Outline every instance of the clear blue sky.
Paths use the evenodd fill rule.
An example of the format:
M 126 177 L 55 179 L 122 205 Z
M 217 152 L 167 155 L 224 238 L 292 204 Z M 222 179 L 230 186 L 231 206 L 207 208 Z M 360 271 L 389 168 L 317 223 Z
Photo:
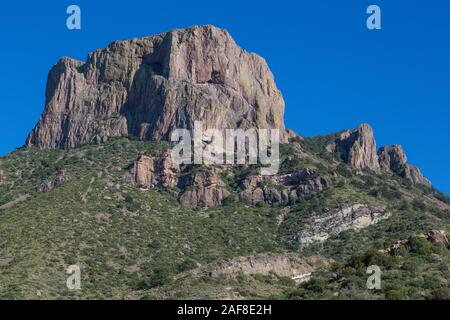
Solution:
M 369 122 L 374 128 L 378 144 L 403 144 L 410 162 L 418 166 L 437 188 L 450 194 L 450 150 L 449 146 L 450 90 L 450 4 L 449 0 L 405 1 L 358 0 L 260 1 L 233 0 L 223 1 L 148 1 L 141 0 L 113 1 L 93 0 L 48 1 L 3 1 L 0 8 L 1 60 L 0 156 L 23 144 L 28 133 L 36 123 L 43 109 L 45 84 L 48 71 L 61 55 L 84 60 L 89 51 L 105 46 L 113 40 L 132 38 L 192 25 L 211 24 L 227 28 L 241 46 L 266 58 L 286 101 L 286 125 L 307 137 L 355 127 L 362 122 Z M 82 31 L 70 31 L 65 27 L 66 9 L 69 4 L 78 4 L 82 11 Z M 382 31 L 369 31 L 366 27 L 366 8 L 371 4 L 378 4 L 382 10 Z

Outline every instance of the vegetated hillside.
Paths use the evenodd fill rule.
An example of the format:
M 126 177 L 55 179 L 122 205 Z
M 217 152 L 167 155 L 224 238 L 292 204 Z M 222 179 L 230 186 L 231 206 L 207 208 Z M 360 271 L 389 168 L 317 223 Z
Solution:
M 429 188 L 416 185 L 398 175 L 390 173 L 375 174 L 368 170 L 355 170 L 336 156 L 323 151 L 323 139 L 293 139 L 282 147 L 282 173 L 309 169 L 330 182 L 324 188 L 285 203 L 258 203 L 249 205 L 239 197 L 241 182 L 253 174 L 256 168 L 235 167 L 217 171 L 231 195 L 220 205 L 206 209 L 187 207 L 179 203 L 180 188 L 158 187 L 146 189 L 137 188 L 127 177 L 139 154 L 157 156 L 170 146 L 163 142 L 144 142 L 121 138 L 102 144 L 92 144 L 69 150 L 40 150 L 33 148 L 20 149 L 1 159 L 2 180 L 0 190 L 0 299 L 27 298 L 129 298 L 133 299 L 210 298 L 440 298 L 448 297 L 449 280 L 448 243 L 433 243 L 419 236 L 433 230 L 450 231 L 448 199 Z M 246 269 L 232 263 L 225 273 L 213 272 L 221 262 L 226 265 L 236 257 L 262 257 L 272 266 L 274 270 Z M 369 292 L 366 287 L 365 267 L 376 263 L 384 270 L 381 291 Z M 66 267 L 75 263 L 81 267 L 82 287 L 81 291 L 70 291 L 66 286 Z M 346 206 L 353 206 L 350 220 L 362 217 L 346 229 L 348 220 L 338 224 L 311 223 L 331 211 L 334 222 L 346 210 Z M 298 285 L 287 270 L 305 270 L 312 272 L 307 281 Z M 328 240 L 306 242 L 305 230 L 327 234 Z M 374 215 L 368 208 L 379 208 L 382 219 L 364 226 L 366 215 Z M 389 253 L 381 253 L 375 250 L 387 248 L 397 240 L 409 240 L 402 247 Z M 294 253 L 294 262 L 286 258 Z
M 152 36 L 112 43 L 89 54 L 85 62 L 63 57 L 49 72 L 44 112 L 26 142 L 27 148 L 18 150 L 0 160 L 0 299 L 37 298 L 128 298 L 133 299 L 212 298 L 448 298 L 448 261 L 449 201 L 447 196 L 434 190 L 418 168 L 411 166 L 401 145 L 377 147 L 372 128 L 366 123 L 355 129 L 313 138 L 304 138 L 284 126 L 284 100 L 264 59 L 240 48 L 227 31 L 213 26 L 196 26 Z M 281 168 L 277 174 L 266 176 L 260 173 L 261 166 L 180 166 L 172 161 L 167 141 L 174 129 L 193 129 L 196 121 L 202 122 L 202 129 L 279 129 L 281 141 Z M 365 266 L 374 262 L 386 272 L 381 291 L 369 292 L 365 286 Z M 66 287 L 67 267 L 75 264 L 81 268 L 81 291 L 71 291 Z M 203 136 L 206 145 L 215 137 Z

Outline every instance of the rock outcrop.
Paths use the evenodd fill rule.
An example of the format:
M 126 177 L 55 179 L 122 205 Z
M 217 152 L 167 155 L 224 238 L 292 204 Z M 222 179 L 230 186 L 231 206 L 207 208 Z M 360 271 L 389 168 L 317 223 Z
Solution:
M 280 204 L 281 205 L 286 205 L 296 200 L 309 194 L 317 193 L 329 187 L 330 183 L 328 180 L 320 176 L 312 170 L 307 168 L 293 172 L 272 176 L 251 175 L 245 179 L 241 184 L 241 191 L 238 198 L 250 205 L 255 205 L 259 203 L 264 203 L 268 205 Z
M 408 180 L 417 185 L 421 185 L 425 186 L 430 187 L 431 185 L 430 181 L 423 176 L 418 168 L 411 165 L 407 163 L 407 158 L 405 153 L 403 149 L 400 145 L 395 145 L 390 147 L 384 146 L 378 150 L 378 154 L 380 166 L 381 170 L 387 172 L 391 171 L 396 174 Z
M 0 186 L 4 185 L 5 183 L 6 185 L 6 176 L 3 170 L 0 170 Z
M 66 172 L 64 170 L 60 170 L 53 179 L 46 181 L 40 185 L 36 186 L 35 190 L 39 192 L 48 192 L 52 190 L 57 187 L 62 186 L 67 180 Z
M 446 245 L 446 246 L 449 245 L 449 241 L 447 237 L 446 232 L 443 230 L 430 230 L 426 235 L 427 239 L 432 242 Z
M 376 173 L 385 172 L 392 172 L 408 180 L 417 185 L 431 186 L 431 182 L 423 176 L 418 168 L 407 163 L 407 158 L 403 148 L 399 145 L 395 145 L 390 147 L 385 146 L 376 151 L 376 142 L 374 137 L 373 130 L 368 124 L 361 124 L 358 128 L 352 131 L 346 130 L 333 142 L 327 145 L 326 148 L 329 152 L 333 152 L 338 155 L 341 159 L 352 167 L 357 170 L 368 169 Z
M 373 129 L 367 124 L 362 124 L 355 130 L 351 131 L 347 130 L 342 133 L 335 143 L 336 150 L 344 161 L 354 168 L 359 170 L 364 169 L 369 169 L 376 172 L 380 171 L 375 140 L 373 133 Z
M 149 188 L 153 183 L 153 174 L 154 170 L 153 165 L 153 159 L 145 155 L 140 155 L 137 160 L 135 164 L 134 171 L 134 181 L 137 187 L 145 189 Z
M 215 277 L 234 276 L 240 273 L 248 275 L 259 274 L 268 275 L 273 273 L 279 276 L 288 277 L 294 279 L 302 279 L 302 282 L 307 281 L 316 270 L 330 265 L 332 261 L 320 256 L 305 256 L 295 253 L 283 254 L 260 255 L 244 257 L 237 257 L 232 259 L 221 261 L 205 268 L 198 270 L 194 270 L 192 273 L 204 274 L 211 277 Z
M 445 230 L 431 230 L 426 233 L 418 234 L 417 236 L 425 239 L 432 243 L 441 244 L 447 246 L 449 245 L 449 241 L 446 234 Z M 409 239 L 403 240 L 399 240 L 395 242 L 389 247 L 384 249 L 378 250 L 380 253 L 389 254 L 395 254 L 401 247 L 406 246 L 411 247 L 411 240 L 415 237 L 411 236 Z
M 378 150 L 378 155 L 379 159 L 380 167 L 383 171 L 392 171 L 399 174 L 403 171 L 405 166 L 407 162 L 407 158 L 402 147 L 399 145 L 395 145 L 390 147 L 384 146 Z
M 194 121 L 202 121 L 206 128 L 228 129 L 235 128 L 276 128 L 282 130 L 282 136 L 289 137 L 293 133 L 284 131 L 284 101 L 265 60 L 257 55 L 245 51 L 238 46 L 227 31 L 211 26 L 198 26 L 186 29 L 179 29 L 153 36 L 125 41 L 115 41 L 106 48 L 89 53 L 86 63 L 67 58 L 61 59 L 49 73 L 46 91 L 45 109 L 37 125 L 29 135 L 25 144 L 42 148 L 69 148 L 96 141 L 101 142 L 109 138 L 131 135 L 146 140 L 168 140 L 174 128 L 192 129 Z
M 225 187 L 225 185 L 221 179 L 213 172 L 204 170 L 191 175 L 186 175 L 180 179 L 178 186 L 186 190 L 181 195 L 179 199 L 180 203 L 189 208 L 210 208 L 222 204 L 223 200 L 230 196 L 230 192 Z
M 180 167 L 172 162 L 168 151 L 157 157 L 150 157 L 141 153 L 136 161 L 129 175 L 133 183 L 139 188 L 146 189 L 157 186 L 160 187 L 167 187 L 172 188 L 177 186 L 178 180 L 177 176 L 180 171 Z
M 345 205 L 337 208 L 326 210 L 321 213 L 313 213 L 307 220 L 295 237 L 299 241 L 300 248 L 304 248 L 310 244 L 323 242 L 329 238 L 329 237 L 337 235 L 346 230 L 360 230 L 390 217 L 391 213 L 387 212 L 385 207 L 372 208 L 363 204 L 354 204 L 350 205 Z
M 142 154 L 138 158 L 131 170 L 125 174 L 125 178 L 136 186 L 144 190 L 155 187 L 173 188 L 177 187 L 181 190 L 179 196 L 180 203 L 189 208 L 211 208 L 222 204 L 223 200 L 230 196 L 230 192 L 226 188 L 224 183 L 214 172 L 207 168 L 203 168 L 202 170 L 195 173 L 191 172 L 192 167 L 188 166 L 181 168 L 173 163 L 167 151 L 161 156 L 150 157 Z
M 421 172 L 417 167 L 408 164 L 405 166 L 405 170 L 402 176 L 413 183 L 413 184 L 420 185 L 427 187 L 431 187 L 431 183 L 428 179 L 423 176 Z

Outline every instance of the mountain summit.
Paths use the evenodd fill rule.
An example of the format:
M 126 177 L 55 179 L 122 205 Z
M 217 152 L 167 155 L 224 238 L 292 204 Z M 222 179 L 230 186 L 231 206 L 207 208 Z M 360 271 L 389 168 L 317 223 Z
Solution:
M 115 41 L 106 48 L 89 53 L 86 63 L 63 57 L 50 71 L 47 83 L 45 109 L 37 125 L 29 135 L 25 144 L 45 149 L 71 148 L 95 141 L 106 141 L 109 137 L 135 136 L 143 140 L 168 140 L 173 129 L 180 128 L 192 129 L 195 121 L 202 121 L 206 128 L 228 129 L 241 128 L 275 128 L 284 130 L 284 101 L 265 60 L 256 54 L 249 53 L 240 48 L 227 31 L 208 25 L 174 30 L 158 35 L 125 41 Z

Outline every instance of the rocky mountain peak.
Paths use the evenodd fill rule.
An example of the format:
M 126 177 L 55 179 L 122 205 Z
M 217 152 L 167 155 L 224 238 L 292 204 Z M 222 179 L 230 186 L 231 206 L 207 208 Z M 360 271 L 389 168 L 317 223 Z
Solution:
M 378 150 L 378 154 L 380 166 L 383 171 L 391 171 L 415 184 L 431 187 L 431 182 L 423 176 L 418 168 L 407 163 L 407 158 L 402 146 L 398 145 L 391 146 L 384 146 Z
M 342 133 L 336 142 L 336 148 L 343 160 L 351 165 L 354 169 L 369 169 L 377 172 L 380 170 L 378 160 L 376 149 L 376 144 L 373 132 L 373 130 L 369 124 L 360 124 L 358 128 L 352 131 L 347 130 Z
M 63 57 L 50 71 L 47 83 L 45 109 L 37 125 L 29 135 L 26 144 L 43 148 L 69 148 L 95 141 L 104 141 L 109 138 L 131 135 L 146 140 L 168 140 L 174 128 L 193 128 L 194 121 L 203 121 L 205 129 L 212 128 L 222 129 L 235 128 L 276 128 L 282 130 L 282 135 L 287 134 L 284 130 L 284 101 L 265 60 L 257 55 L 245 51 L 239 47 L 227 31 L 208 25 L 175 30 L 157 35 L 124 41 L 115 41 L 106 48 L 89 53 L 86 63 Z
M 398 173 L 402 171 L 404 166 L 407 162 L 407 158 L 402 146 L 398 145 L 394 145 L 390 147 L 384 145 L 378 152 L 380 166 L 383 171 L 388 171 L 390 170 Z
M 357 170 L 368 169 L 376 173 L 387 172 L 391 172 L 404 178 L 415 184 L 430 187 L 432 183 L 423 176 L 418 168 L 407 163 L 407 157 L 401 145 L 385 146 L 376 151 L 376 142 L 374 136 L 373 129 L 367 124 L 360 124 L 357 129 L 343 131 L 334 142 L 326 147 L 329 151 L 334 152 L 340 156 L 342 160 Z

